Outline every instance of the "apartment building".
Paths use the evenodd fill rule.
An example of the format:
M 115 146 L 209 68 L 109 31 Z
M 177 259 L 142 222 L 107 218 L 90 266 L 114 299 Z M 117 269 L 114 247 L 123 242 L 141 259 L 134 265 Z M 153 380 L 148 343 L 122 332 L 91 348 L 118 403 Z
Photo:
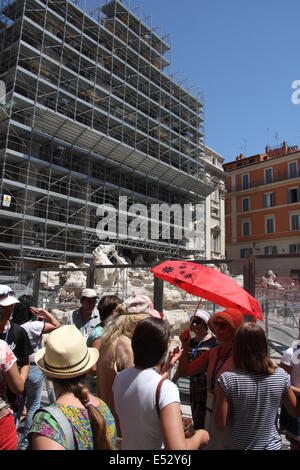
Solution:
M 204 148 L 203 103 L 199 95 L 193 95 L 168 73 L 170 46 L 169 37 L 158 33 L 152 22 L 131 11 L 126 1 L 113 0 L 104 2 L 97 7 L 82 9 L 75 0 L 2 0 L 0 14 L 0 78 L 6 85 L 6 95 L 0 110 L 1 183 L 0 188 L 0 266 L 38 266 L 40 262 L 88 261 L 98 243 L 115 243 L 124 254 L 142 253 L 151 257 L 189 256 L 206 257 L 205 216 L 206 198 L 220 188 L 214 174 L 222 171 L 206 161 Z M 98 205 L 111 205 L 132 220 L 129 206 L 136 204 L 150 205 L 150 204 L 202 204 L 203 242 L 201 248 L 193 246 L 184 239 L 176 240 L 170 235 L 163 237 L 164 227 L 160 221 L 160 238 L 153 241 L 148 230 L 144 237 L 122 237 L 108 231 L 107 236 L 99 241 L 96 233 Z M 127 196 L 127 204 L 120 208 L 120 196 Z M 184 223 L 173 220 L 171 230 Z M 218 242 L 216 237 L 215 252 L 221 253 Z M 212 229 L 217 233 L 217 222 Z
M 205 248 L 205 255 L 206 259 L 225 259 L 225 180 L 226 174 L 223 169 L 224 158 L 218 153 L 207 146 L 205 146 L 205 156 L 207 172 L 210 177 L 212 177 L 217 187 L 214 192 L 207 196 L 205 203 L 205 235 L 206 239 Z
M 296 146 L 289 147 L 285 141 L 282 146 L 277 148 L 265 147 L 265 153 L 246 157 L 239 155 L 236 160 L 223 165 L 226 175 L 226 200 L 225 204 L 226 252 L 228 258 L 245 258 L 253 254 L 261 255 L 300 254 L 300 152 Z M 287 264 L 286 272 L 290 269 Z

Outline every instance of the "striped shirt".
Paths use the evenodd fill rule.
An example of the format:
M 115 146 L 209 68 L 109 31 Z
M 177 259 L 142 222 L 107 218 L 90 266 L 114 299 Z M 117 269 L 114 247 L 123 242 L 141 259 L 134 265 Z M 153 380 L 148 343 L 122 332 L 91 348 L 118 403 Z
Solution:
M 229 401 L 229 417 L 226 430 L 227 432 L 225 444 L 225 449 L 238 450 L 279 450 L 281 447 L 281 438 L 276 426 L 276 417 L 281 400 L 290 386 L 290 377 L 282 368 L 278 367 L 272 375 L 253 374 L 237 370 L 223 373 L 219 379 L 218 383 L 224 391 Z

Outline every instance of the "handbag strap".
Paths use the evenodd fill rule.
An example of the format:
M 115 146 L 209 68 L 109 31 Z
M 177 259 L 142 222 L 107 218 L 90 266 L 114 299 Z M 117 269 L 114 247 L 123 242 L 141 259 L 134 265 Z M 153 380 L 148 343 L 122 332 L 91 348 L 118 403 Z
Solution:
M 66 417 L 63 412 L 57 404 L 54 404 L 47 407 L 39 408 L 37 412 L 41 411 L 49 413 L 58 423 L 62 429 L 66 440 L 67 448 L 69 450 L 75 450 L 76 448 L 75 442 L 73 434 L 72 427 L 70 423 Z
M 159 400 L 161 388 L 163 383 L 166 379 L 164 378 L 162 378 L 158 384 L 156 390 L 156 407 L 158 418 L 160 415 Z

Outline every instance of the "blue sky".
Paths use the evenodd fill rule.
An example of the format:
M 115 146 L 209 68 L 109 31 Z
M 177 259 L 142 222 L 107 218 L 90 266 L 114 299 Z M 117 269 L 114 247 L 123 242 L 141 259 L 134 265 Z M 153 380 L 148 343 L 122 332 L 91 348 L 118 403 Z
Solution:
M 293 91 L 291 87 L 293 80 L 300 80 L 300 0 L 217 0 L 142 0 L 132 2 L 133 7 L 140 4 L 144 13 L 152 16 L 153 24 L 172 34 L 171 68 L 203 93 L 205 102 L 205 143 L 223 155 L 226 161 L 233 160 L 241 151 L 249 155 L 263 152 L 266 144 L 273 146 L 285 140 L 291 145 L 300 145 L 300 105 L 293 105 L 291 99 Z

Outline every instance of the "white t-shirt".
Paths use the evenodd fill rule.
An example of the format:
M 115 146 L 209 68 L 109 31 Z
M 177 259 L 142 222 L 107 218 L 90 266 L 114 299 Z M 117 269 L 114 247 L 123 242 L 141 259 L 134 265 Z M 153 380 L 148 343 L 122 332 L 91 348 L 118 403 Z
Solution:
M 163 443 L 160 428 L 160 422 L 156 408 L 156 392 L 157 386 L 162 377 L 153 369 L 148 369 L 142 370 L 134 367 L 126 369 L 118 373 L 113 384 L 113 389 L 115 408 L 119 418 L 122 435 L 122 450 L 147 450 L 160 449 Z M 160 392 L 159 405 L 160 410 L 169 404 L 176 402 L 180 403 L 179 391 L 176 385 L 169 380 L 165 380 L 162 385 Z
M 296 386 L 294 387 L 300 388 L 300 350 L 295 347 L 289 347 L 284 353 L 282 357 L 280 362 L 288 366 L 292 367 L 291 372 L 291 385 Z M 295 357 L 293 362 L 291 361 L 295 353 L 297 357 L 296 358 Z M 298 351 L 298 354 L 295 352 Z
M 24 328 L 27 333 L 31 345 L 33 349 L 33 353 L 31 354 L 29 358 L 30 362 L 34 362 L 34 357 L 36 353 L 41 348 L 42 334 L 45 326 L 43 321 L 30 321 L 21 325 L 23 329 Z
M 0 340 L 0 384 L 4 379 L 4 374 L 16 363 L 17 359 L 14 354 L 11 350 L 6 342 L 2 340 Z M 5 391 L 5 387 L 4 389 L 1 389 L 0 396 L 0 410 L 7 407 L 8 406 L 8 402 Z

